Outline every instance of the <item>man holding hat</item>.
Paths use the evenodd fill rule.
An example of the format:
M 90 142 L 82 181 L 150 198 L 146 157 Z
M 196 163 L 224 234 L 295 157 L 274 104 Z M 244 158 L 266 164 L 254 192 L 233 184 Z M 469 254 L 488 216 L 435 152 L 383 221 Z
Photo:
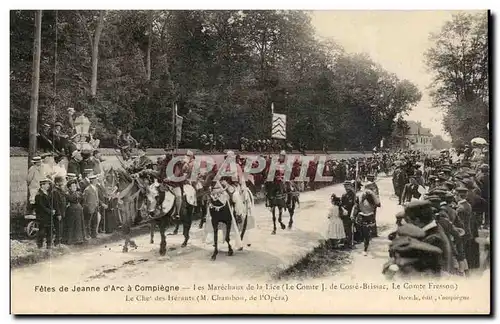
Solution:
M 35 210 L 37 219 L 39 223 L 39 230 L 37 236 L 37 244 L 38 248 L 42 248 L 45 240 L 47 249 L 50 249 L 52 246 L 52 235 L 54 223 L 54 219 L 55 211 L 53 205 L 53 201 L 51 193 L 50 194 L 51 180 L 49 179 L 43 179 L 39 181 L 40 188 L 35 198 Z

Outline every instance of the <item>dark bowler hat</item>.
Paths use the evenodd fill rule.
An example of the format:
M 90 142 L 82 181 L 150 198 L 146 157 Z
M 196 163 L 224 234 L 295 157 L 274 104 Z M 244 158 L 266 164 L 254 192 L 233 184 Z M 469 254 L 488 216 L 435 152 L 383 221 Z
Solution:
M 54 154 L 50 152 L 46 152 L 48 153 L 45 153 L 41 155 L 41 159 L 45 159 L 47 157 L 52 157 L 53 155 Z
M 404 209 L 405 211 L 405 215 L 411 219 L 416 219 L 420 218 L 425 220 L 429 220 L 431 219 L 433 215 L 431 207 L 432 207 L 430 201 L 424 200 L 415 200 L 417 201 L 408 202 L 410 203 L 406 204 Z
M 466 188 L 469 188 L 474 186 L 474 182 L 472 180 L 468 179 L 464 179 L 460 182 L 462 182 Z
M 425 236 L 425 231 L 418 227 L 412 224 L 407 224 L 400 226 L 397 230 L 397 234 L 400 236 L 404 236 L 416 238 L 424 238 Z
M 419 253 L 416 251 L 420 251 L 426 253 L 439 255 L 442 254 L 442 250 L 435 246 L 428 243 L 423 242 L 415 238 L 410 237 L 406 236 L 402 236 L 394 240 L 390 245 L 390 250 L 397 252 L 403 257 L 416 257 Z
M 476 171 L 472 170 L 470 170 L 466 172 L 469 176 L 475 176 L 476 175 Z
M 368 180 L 372 180 L 376 177 L 372 174 L 370 174 L 366 176 Z
M 443 174 L 442 174 L 438 176 L 438 180 L 441 181 L 446 181 L 449 179 Z
M 346 186 L 353 186 L 353 185 L 352 181 L 347 180 L 345 181 L 344 181 L 343 185 Z

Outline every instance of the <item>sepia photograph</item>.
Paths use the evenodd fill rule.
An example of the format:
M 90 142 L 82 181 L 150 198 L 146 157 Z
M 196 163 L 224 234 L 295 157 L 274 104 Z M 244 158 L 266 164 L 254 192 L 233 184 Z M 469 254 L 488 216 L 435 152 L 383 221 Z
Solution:
M 9 69 L 10 123 L 10 313 L 16 315 L 41 314 L 154 314 L 158 315 L 289 314 L 435 314 L 491 315 L 490 230 L 490 141 L 490 84 L 492 12 L 485 10 L 162 10 L 80 9 L 18 10 L 11 7 Z

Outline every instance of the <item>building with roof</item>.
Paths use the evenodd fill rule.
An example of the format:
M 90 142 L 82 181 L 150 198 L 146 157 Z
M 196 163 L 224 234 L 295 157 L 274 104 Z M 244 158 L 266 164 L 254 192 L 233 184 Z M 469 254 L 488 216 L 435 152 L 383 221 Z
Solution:
M 407 121 L 408 126 L 408 130 L 405 134 L 405 141 L 404 145 L 406 149 L 416 150 L 424 152 L 430 152 L 433 148 L 432 144 L 432 140 L 433 136 L 430 129 L 422 126 L 420 122 L 411 121 Z

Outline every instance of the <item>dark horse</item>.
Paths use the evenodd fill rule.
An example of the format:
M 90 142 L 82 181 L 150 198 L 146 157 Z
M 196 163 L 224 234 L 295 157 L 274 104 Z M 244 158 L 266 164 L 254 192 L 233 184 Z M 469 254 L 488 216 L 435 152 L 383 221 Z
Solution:
M 233 223 L 232 210 L 230 209 L 229 196 L 225 190 L 226 189 L 214 189 L 217 191 L 213 191 L 211 196 L 208 209 L 209 209 L 211 223 L 214 233 L 214 250 L 210 260 L 215 261 L 218 254 L 218 241 L 219 223 L 225 224 L 225 241 L 228 246 L 228 256 L 232 256 L 234 252 L 230 243 L 230 234 Z
M 154 230 L 157 224 L 158 225 L 161 237 L 160 248 L 160 255 L 166 255 L 166 237 L 165 233 L 168 225 L 172 218 L 174 210 L 175 196 L 171 190 L 172 188 L 167 185 L 161 196 L 164 196 L 162 202 L 158 190 L 159 184 L 155 182 L 147 187 L 146 191 L 147 201 L 147 212 L 152 217 L 151 222 L 150 242 L 154 244 Z M 195 206 L 189 203 L 186 195 L 183 194 L 181 208 L 179 214 L 180 218 L 178 224 L 183 224 L 183 232 L 184 240 L 180 247 L 186 247 L 190 238 L 189 234 L 192 223 L 192 217 Z
M 288 182 L 278 181 L 266 182 L 266 193 L 272 213 L 273 219 L 273 230 L 271 234 L 276 234 L 276 217 L 275 212 L 277 207 L 279 211 L 278 220 L 283 231 L 286 227 L 282 220 L 283 209 L 287 209 L 289 213 L 290 217 L 289 221 L 288 228 L 291 229 L 293 224 L 293 217 L 296 206 L 299 202 L 299 193 L 289 181 Z
M 122 232 L 125 237 L 125 242 L 123 248 L 123 252 L 128 252 L 128 248 L 129 244 L 133 248 L 137 248 L 135 241 L 131 240 L 130 236 L 131 232 L 131 228 L 140 211 L 140 207 L 143 203 L 144 197 L 141 193 L 141 184 L 124 170 L 122 169 L 115 169 L 111 167 L 111 168 L 105 171 L 105 187 L 108 192 L 115 192 L 110 197 L 110 203 L 116 204 L 118 211 L 120 225 L 121 223 Z

